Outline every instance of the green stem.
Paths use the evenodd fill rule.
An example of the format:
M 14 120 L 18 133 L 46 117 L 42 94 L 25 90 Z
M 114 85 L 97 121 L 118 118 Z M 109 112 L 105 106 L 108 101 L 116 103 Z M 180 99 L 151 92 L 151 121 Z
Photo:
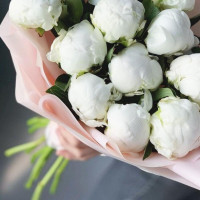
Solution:
M 49 170 L 44 177 L 39 183 L 36 188 L 33 194 L 32 200 L 39 200 L 42 192 L 44 188 L 51 178 L 59 166 L 62 162 L 64 158 L 62 157 L 58 157 L 57 159 Z
M 43 128 L 47 126 L 49 122 L 49 120 L 45 118 L 36 117 L 29 119 L 27 122 L 28 128 L 29 126 L 28 131 L 29 133 L 33 133 L 37 131 L 38 129 Z
M 28 126 L 33 125 L 38 123 L 42 124 L 46 124 L 46 126 L 49 122 L 49 120 L 45 118 L 39 117 L 34 117 L 30 119 L 27 121 L 27 124 Z
M 37 180 L 37 179 L 39 176 L 41 172 L 41 171 L 46 163 L 46 162 L 54 150 L 54 149 L 51 148 L 47 146 L 46 145 L 45 149 L 44 149 L 42 154 L 37 161 L 34 167 L 33 168 L 33 169 L 29 178 L 25 186 L 27 189 L 31 188 L 34 181 Z
M 55 194 L 60 180 L 61 175 L 67 166 L 69 161 L 70 160 L 64 159 L 62 163 L 57 170 L 54 175 L 54 177 L 53 181 L 51 185 L 50 192 L 51 194 Z
M 38 146 L 45 141 L 45 137 L 44 136 L 39 139 L 33 142 L 28 143 L 21 145 L 16 146 L 9 149 L 5 151 L 5 156 L 8 157 L 9 157 L 20 152 L 24 151 L 28 151 L 28 150 L 36 148 Z
M 42 124 L 38 123 L 38 124 L 31 125 L 28 129 L 28 133 L 31 134 L 42 128 L 46 127 L 47 125 L 46 124 Z
M 42 148 L 33 154 L 31 158 L 31 163 L 34 163 L 38 157 L 42 155 L 44 152 L 46 148 L 46 146 Z

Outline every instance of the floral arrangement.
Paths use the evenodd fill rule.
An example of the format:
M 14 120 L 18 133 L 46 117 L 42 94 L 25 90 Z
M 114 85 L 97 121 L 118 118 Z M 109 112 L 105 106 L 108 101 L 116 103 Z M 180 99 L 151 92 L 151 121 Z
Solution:
M 190 28 L 200 20 L 200 15 L 190 19 L 186 13 L 194 8 L 196 0 L 161 0 L 91 0 L 87 1 L 75 0 L 11 0 L 9 11 L 0 27 L 0 35 L 10 50 L 17 74 L 16 89 L 16 98 L 18 102 L 46 118 L 33 118 L 28 121 L 29 132 L 34 132 L 38 129 L 46 127 L 45 136 L 33 142 L 15 147 L 7 150 L 5 155 L 9 156 L 22 151 L 33 152 L 32 161 L 36 163 L 25 187 L 30 188 L 33 182 L 37 180 L 44 165 L 54 150 L 63 148 L 58 139 L 57 132 L 69 132 L 87 145 L 103 154 L 107 155 L 138 167 L 143 170 L 175 180 L 200 190 L 199 174 L 200 164 L 200 86 L 200 54 L 199 39 Z M 59 156 L 45 176 L 39 183 L 33 195 L 33 200 L 38 200 L 44 187 L 55 174 L 50 192 L 55 193 L 62 171 L 66 168 L 68 161 Z

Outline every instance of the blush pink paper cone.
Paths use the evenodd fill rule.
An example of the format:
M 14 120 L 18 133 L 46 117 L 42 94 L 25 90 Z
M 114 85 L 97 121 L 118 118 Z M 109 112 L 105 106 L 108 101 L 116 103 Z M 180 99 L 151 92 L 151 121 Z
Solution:
M 189 12 L 188 13 L 188 14 L 190 18 L 196 16 L 200 14 L 200 0 L 196 0 L 195 6 L 194 10 L 193 10 Z M 200 25 L 200 22 L 198 23 L 193 27 L 192 26 L 193 32 L 196 34 L 194 35 L 200 36 L 200 27 L 199 29 Z
M 11 23 L 8 16 L 6 16 L 0 27 L 0 35 L 3 40 L 10 50 L 16 71 L 17 76 L 16 81 L 16 98 L 18 102 L 39 114 L 57 123 L 58 128 L 64 129 L 75 136 L 81 141 L 87 145 L 103 154 L 107 155 L 127 163 L 138 167 L 145 171 L 159 175 L 182 183 L 195 188 L 200 189 L 200 162 L 200 148 L 193 151 L 183 158 L 175 161 L 171 161 L 156 153 L 153 153 L 149 158 L 144 161 L 142 159 L 143 153 L 121 153 L 118 146 L 97 130 L 93 128 L 88 127 L 81 122 L 78 122 L 67 107 L 56 97 L 45 92 L 50 86 L 54 84 L 55 80 L 63 71 L 59 69 L 57 65 L 48 61 L 46 58 L 46 54 L 49 50 L 54 37 L 49 31 L 43 37 L 39 37 L 37 33 L 33 30 L 27 30 L 17 27 Z

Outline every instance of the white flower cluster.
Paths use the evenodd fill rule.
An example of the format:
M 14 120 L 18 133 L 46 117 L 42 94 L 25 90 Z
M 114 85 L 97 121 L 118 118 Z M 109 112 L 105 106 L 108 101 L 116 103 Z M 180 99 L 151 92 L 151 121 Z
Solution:
M 150 9 L 138 0 L 88 0 L 94 7 L 89 19 L 84 19 L 73 25 L 67 30 L 61 29 L 58 36 L 51 45 L 51 49 L 47 56 L 50 61 L 58 63 L 63 70 L 71 76 L 69 87 L 66 96 L 75 112 L 84 123 L 91 127 L 104 127 L 106 136 L 116 142 L 122 152 L 142 152 L 150 141 L 158 152 L 169 159 L 173 159 L 184 156 L 189 152 L 200 146 L 200 114 L 199 110 L 200 100 L 200 54 L 185 55 L 194 47 L 199 45 L 199 41 L 192 31 L 190 19 L 185 12 L 194 8 L 195 0 L 157 0 L 149 1 L 160 12 L 150 20 L 145 9 Z M 62 4 L 60 0 L 33 0 L 29 1 L 21 0 L 12 0 L 9 13 L 12 20 L 18 24 L 28 28 L 42 28 L 47 31 L 57 24 L 62 11 Z M 164 89 L 169 89 L 170 86 L 175 96 L 163 95 L 158 92 Z

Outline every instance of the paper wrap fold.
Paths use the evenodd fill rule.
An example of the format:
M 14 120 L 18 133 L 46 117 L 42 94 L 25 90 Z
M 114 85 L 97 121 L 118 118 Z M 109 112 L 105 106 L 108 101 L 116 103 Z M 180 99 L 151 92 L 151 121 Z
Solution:
M 48 94 L 45 92 L 50 86 L 54 84 L 55 80 L 63 71 L 55 64 L 48 61 L 46 57 L 46 54 L 49 50 L 54 37 L 50 32 L 46 32 L 43 37 L 39 37 L 37 33 L 33 30 L 27 30 L 17 27 L 11 23 L 8 16 L 6 16 L 0 27 L 0 35 L 3 40 L 10 50 L 16 71 L 16 96 L 17 102 L 23 105 L 41 115 L 55 122 L 59 126 L 75 136 L 82 142 L 101 153 L 138 167 L 142 170 L 168 178 L 182 183 L 200 190 L 200 148 L 197 149 L 191 152 L 184 158 L 173 161 L 168 160 L 162 156 L 154 152 L 150 157 L 143 161 L 142 158 L 144 153 L 133 153 L 127 154 L 121 153 L 117 145 L 111 141 L 104 135 L 97 130 L 93 128 L 88 127 L 81 122 L 77 121 L 68 108 L 55 96 Z

